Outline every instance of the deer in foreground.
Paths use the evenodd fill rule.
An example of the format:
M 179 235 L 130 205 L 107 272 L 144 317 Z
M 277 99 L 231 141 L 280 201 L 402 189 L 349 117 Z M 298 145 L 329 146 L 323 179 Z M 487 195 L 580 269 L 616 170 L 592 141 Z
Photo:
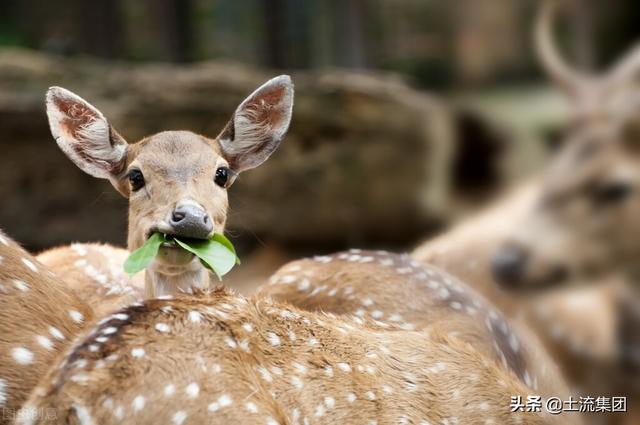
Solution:
M 289 305 L 258 298 L 246 299 L 219 288 L 205 293 L 187 294 L 148 300 L 121 310 L 105 319 L 75 344 L 65 358 L 45 376 L 23 410 L 38 412 L 54 407 L 57 413 L 56 419 L 29 418 L 18 423 L 157 424 L 160 417 L 169 424 L 179 425 L 191 423 L 308 424 L 412 423 L 417 424 L 565 424 L 579 421 L 576 415 L 551 416 L 543 412 L 510 412 L 511 396 L 532 393 L 513 373 L 469 344 L 449 334 L 448 320 L 434 321 L 419 332 L 360 318 L 339 318 L 331 314 L 303 311 Z
M 239 105 L 228 124 L 216 138 L 212 139 L 187 131 L 166 131 L 145 138 L 134 144 L 128 144 L 98 109 L 68 90 L 57 87 L 50 88 L 46 97 L 47 113 L 52 133 L 59 147 L 81 169 L 94 177 L 107 179 L 129 202 L 128 249 L 132 251 L 140 247 L 155 232 L 180 237 L 203 239 L 224 231 L 227 215 L 228 201 L 227 190 L 241 172 L 256 167 L 269 158 L 279 145 L 288 129 L 293 105 L 293 86 L 289 76 L 279 76 L 265 83 Z M 158 257 L 145 272 L 145 297 L 155 297 L 209 286 L 209 273 L 193 255 L 167 242 L 160 249 Z M 87 284 L 95 285 L 89 275 Z
M 12 421 L 22 404 L 53 362 L 67 347 L 93 317 L 91 309 L 83 302 L 61 281 L 40 263 L 0 230 L 0 424 L 7 424 Z
M 268 283 L 259 288 L 256 297 L 268 297 L 281 302 L 286 302 L 304 310 L 329 312 L 335 314 L 366 318 L 379 324 L 394 325 L 402 329 L 422 331 L 437 322 L 446 320 L 448 335 L 473 346 L 484 356 L 510 370 L 532 391 L 548 396 L 568 393 L 560 373 L 534 336 L 521 328 L 516 328 L 495 308 L 475 291 L 451 275 L 432 266 L 415 261 L 408 256 L 381 251 L 366 251 L 355 249 L 345 252 L 294 261 L 284 266 L 273 275 Z

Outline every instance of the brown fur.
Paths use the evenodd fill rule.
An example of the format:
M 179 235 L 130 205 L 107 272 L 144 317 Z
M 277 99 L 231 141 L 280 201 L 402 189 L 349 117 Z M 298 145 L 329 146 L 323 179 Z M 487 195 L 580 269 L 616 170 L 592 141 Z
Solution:
M 94 243 L 90 244 L 76 243 L 69 246 L 64 246 L 48 250 L 35 257 L 58 276 L 84 301 L 91 307 L 97 317 L 103 317 L 112 312 L 142 299 L 144 295 L 144 282 L 141 275 L 137 275 L 131 278 L 124 272 L 123 264 L 130 251 L 109 245 Z
M 0 425 L 9 423 L 31 391 L 53 362 L 80 332 L 86 323 L 93 319 L 92 311 L 86 304 L 76 297 L 72 291 L 43 265 L 0 231 Z
M 437 320 L 417 333 L 356 318 L 346 321 L 325 314 L 308 312 L 265 300 L 247 300 L 219 290 L 212 293 L 178 297 L 171 300 L 150 300 L 123 310 L 102 323 L 81 340 L 57 368 L 53 368 L 29 401 L 28 409 L 57 408 L 58 415 L 52 423 L 155 424 L 161 418 L 170 423 L 213 423 L 282 424 L 309 423 L 344 424 L 376 423 L 537 424 L 567 424 L 579 420 L 575 415 L 550 416 L 539 413 L 509 413 L 510 396 L 531 392 L 514 375 L 464 341 L 448 334 L 447 319 Z M 99 336 L 109 336 L 105 342 L 97 342 Z M 173 392 L 164 393 L 173 384 Z
M 441 328 L 451 336 L 472 345 L 485 356 L 509 369 L 534 391 L 546 395 L 568 394 L 567 390 L 557 369 L 536 340 L 523 329 L 516 329 L 488 302 L 465 284 L 445 272 L 412 260 L 408 256 L 379 252 L 353 250 L 348 252 L 295 261 L 286 265 L 273 275 L 269 284 L 260 288 L 257 295 L 291 303 L 297 307 L 312 311 L 319 311 L 373 318 L 384 324 L 394 324 L 402 328 L 421 330 L 440 320 L 447 324 Z

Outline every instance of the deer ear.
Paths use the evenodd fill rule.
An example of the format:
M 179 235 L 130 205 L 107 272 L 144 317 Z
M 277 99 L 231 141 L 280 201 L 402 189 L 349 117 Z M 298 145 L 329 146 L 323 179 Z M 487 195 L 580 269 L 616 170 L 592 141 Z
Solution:
M 51 87 L 48 91 L 46 97 L 46 106 L 49 123 L 52 134 L 61 150 L 81 169 L 94 177 L 112 179 L 118 176 L 124 169 L 126 161 L 127 143 L 109 124 L 101 112 L 93 106 L 75 94 L 63 88 L 57 87 Z
M 223 155 L 227 160 L 234 171 L 239 172 L 256 167 L 265 161 L 277 148 L 287 132 L 291 118 L 294 92 L 293 85 L 289 76 L 282 75 L 270 80 L 260 87 L 242 102 L 227 125 L 218 138 Z

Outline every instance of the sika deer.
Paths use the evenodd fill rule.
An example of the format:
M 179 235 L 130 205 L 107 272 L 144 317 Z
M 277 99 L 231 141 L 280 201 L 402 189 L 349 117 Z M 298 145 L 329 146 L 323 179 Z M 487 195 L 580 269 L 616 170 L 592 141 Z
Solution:
M 558 370 L 535 338 L 524 329 L 516 329 L 486 300 L 462 282 L 445 272 L 411 259 L 407 256 L 380 251 L 351 250 L 347 252 L 294 261 L 284 266 L 271 277 L 269 284 L 261 286 L 257 293 L 257 297 L 269 297 L 281 302 L 287 302 L 301 309 L 374 319 L 379 326 L 393 325 L 406 330 L 421 330 L 429 328 L 435 322 L 446 321 L 448 335 L 473 346 L 484 356 L 508 369 L 533 391 L 547 396 L 568 394 Z
M 604 76 L 585 76 L 573 70 L 561 60 L 552 43 L 551 30 L 555 2 L 548 2 L 539 21 L 537 34 L 541 53 L 549 72 L 569 95 L 574 111 L 566 146 L 547 173 L 541 194 L 535 206 L 494 258 L 494 269 L 497 280 L 504 286 L 513 290 L 532 289 L 596 277 L 613 271 L 625 273 L 636 293 L 625 297 L 618 307 L 620 318 L 621 359 L 628 372 L 640 373 L 640 293 L 638 259 L 640 255 L 640 111 L 640 92 L 636 78 L 640 70 L 640 46 Z M 640 392 L 637 382 L 633 391 Z
M 552 20 L 556 5 L 556 1 L 547 1 L 537 25 L 537 37 L 540 54 L 549 73 L 569 95 L 573 113 L 564 147 L 545 175 L 540 195 L 526 217 L 521 221 L 501 250 L 494 258 L 494 270 L 497 280 L 506 287 L 513 289 L 536 289 L 577 278 L 590 277 L 613 270 L 626 270 L 632 275 L 638 274 L 638 258 L 640 254 L 640 129 L 640 91 L 633 78 L 640 70 L 640 46 L 608 73 L 600 77 L 583 75 L 573 70 L 561 60 L 554 48 L 551 39 Z
M 174 236 L 205 239 L 215 232 L 222 233 L 226 222 L 228 203 L 227 191 L 240 172 L 256 167 L 269 158 L 281 142 L 289 126 L 293 102 L 293 86 L 288 76 L 281 76 L 268 81 L 242 102 L 225 128 L 214 140 L 186 131 L 167 131 L 147 137 L 135 144 L 128 144 L 108 122 L 100 111 L 73 93 L 58 87 L 50 88 L 47 94 L 47 112 L 52 133 L 59 146 L 76 165 L 92 176 L 109 180 L 116 189 L 129 200 L 128 249 L 133 250 L 141 246 L 152 233 L 159 232 Z M 151 297 L 199 288 L 207 288 L 209 284 L 209 273 L 193 255 L 167 242 L 161 247 L 158 257 L 147 270 L 145 276 L 145 297 Z
M 48 369 L 54 360 L 80 332 L 84 325 L 93 318 L 92 311 L 62 282 L 30 255 L 0 231 L 0 424 L 10 423 L 29 394 Z
M 75 345 L 66 358 L 43 379 L 24 408 L 27 412 L 57 408 L 57 417 L 52 421 L 24 421 L 19 423 L 156 424 L 160 418 L 174 425 L 207 423 L 288 424 L 359 424 L 363 423 L 440 424 L 566 424 L 579 420 L 575 415 L 552 416 L 545 413 L 510 412 L 509 404 L 512 396 L 531 393 L 515 375 L 464 341 L 448 333 L 447 319 L 434 321 L 419 332 L 406 330 L 361 319 L 341 320 L 329 314 L 307 312 L 263 299 L 244 299 L 219 289 L 206 294 L 179 295 L 174 299 L 153 299 L 127 308 L 109 317 Z
M 617 303 L 624 295 L 625 281 L 619 276 L 609 276 L 592 279 L 590 285 L 567 287 L 564 291 L 557 290 L 534 294 L 505 291 L 497 284 L 492 273 L 491 258 L 535 202 L 542 188 L 539 179 L 525 184 L 479 213 L 468 218 L 441 235 L 420 245 L 411 255 L 416 260 L 445 270 L 481 293 L 509 317 L 510 321 L 526 327 L 536 334 L 568 380 L 573 393 L 579 395 L 606 395 L 627 394 L 616 381 L 621 376 L 625 376 L 617 357 L 621 349 L 621 343 L 617 330 L 619 322 Z

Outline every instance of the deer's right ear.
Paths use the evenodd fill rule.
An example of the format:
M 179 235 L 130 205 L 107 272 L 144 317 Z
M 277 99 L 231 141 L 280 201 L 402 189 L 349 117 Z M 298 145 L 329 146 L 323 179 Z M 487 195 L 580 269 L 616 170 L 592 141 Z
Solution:
M 82 170 L 95 177 L 113 180 L 121 174 L 126 164 L 127 143 L 110 125 L 102 113 L 92 105 L 73 93 L 63 88 L 57 87 L 51 87 L 48 91 L 46 97 L 46 108 L 51 131 L 58 145 L 69 158 Z

